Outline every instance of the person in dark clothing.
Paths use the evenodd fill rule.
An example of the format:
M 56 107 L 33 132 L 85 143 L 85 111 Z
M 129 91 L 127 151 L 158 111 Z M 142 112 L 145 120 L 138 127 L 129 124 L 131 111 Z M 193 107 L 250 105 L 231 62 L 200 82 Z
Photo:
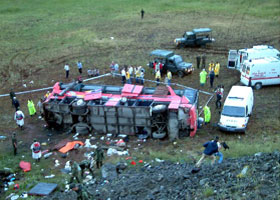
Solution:
M 223 98 L 224 86 L 220 85 L 216 88 L 216 91 L 215 89 L 217 99 L 216 100 L 216 109 L 221 108 L 222 105 L 221 100 Z
M 207 55 L 203 54 L 202 59 L 202 68 L 205 68 L 206 66 L 206 56 Z
M 85 187 L 81 184 L 76 184 L 72 183 L 70 186 L 70 188 L 71 190 L 76 192 L 78 196 L 77 199 L 80 200 L 86 200 L 93 199 L 89 197 L 91 196 L 90 194 L 87 190 L 86 187 Z
M 12 138 L 12 142 L 14 153 L 14 155 L 17 155 L 17 140 L 16 135 L 14 132 Z
M 211 70 L 209 74 L 210 82 L 210 87 L 213 88 L 213 86 L 215 75 L 214 70 Z
M 12 88 L 10 92 L 10 97 L 12 104 L 13 107 L 13 98 L 17 96 L 15 94 Z
M 215 156 L 214 154 L 218 152 L 218 144 L 217 144 L 219 140 L 219 138 L 217 135 L 213 141 L 209 141 L 203 144 L 203 147 L 205 147 L 205 149 L 202 156 L 198 162 L 197 161 L 196 166 L 198 169 L 201 165 L 203 161 L 206 157 L 211 157 L 212 161 L 212 164 L 216 163 L 215 162 Z
M 20 105 L 19 101 L 15 98 L 17 97 L 13 97 L 13 99 L 12 103 L 16 110 L 16 111 L 19 110 Z
M 102 168 L 104 156 L 103 150 L 99 145 L 98 143 L 97 145 L 98 146 L 97 148 L 94 155 L 96 158 L 95 157 L 96 165 L 96 166 L 98 170 L 101 166 Z
M 201 60 L 201 57 L 199 56 L 196 57 L 197 65 L 197 69 L 199 69 Z
M 145 12 L 142 8 L 141 13 L 141 19 L 145 18 L 144 17 L 144 14 Z

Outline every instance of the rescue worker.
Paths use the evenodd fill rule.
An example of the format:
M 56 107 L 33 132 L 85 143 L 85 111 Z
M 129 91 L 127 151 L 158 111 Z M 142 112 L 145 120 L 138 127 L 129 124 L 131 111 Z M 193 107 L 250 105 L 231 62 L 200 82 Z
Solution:
M 220 67 L 220 63 L 218 62 L 217 61 L 214 69 L 215 76 L 218 77 L 219 75 Z
M 213 69 L 214 72 L 214 69 L 215 65 L 213 61 L 212 60 L 209 64 L 209 71 L 210 73 Z
M 126 78 L 125 76 L 127 83 L 127 84 L 131 84 L 130 74 L 129 71 L 126 71 Z
M 133 82 L 133 76 L 134 68 L 130 65 L 129 70 L 128 68 L 129 75 L 130 73 L 129 79 L 130 77 L 130 84 L 134 83 Z
M 214 78 L 215 80 L 215 75 L 214 70 L 211 70 L 209 74 L 210 82 L 210 87 L 213 88 Z
M 125 84 L 126 80 L 126 73 L 125 68 L 122 68 L 121 73 L 122 80 L 122 84 Z
M 172 74 L 168 69 L 167 74 L 167 80 L 169 87 L 171 84 Z
M 17 142 L 16 133 L 13 133 L 12 139 L 12 143 L 14 152 L 14 156 L 18 155 L 17 154 Z
M 24 119 L 25 117 L 22 111 L 21 110 L 17 110 L 15 113 L 14 117 L 14 121 L 15 119 L 17 124 L 21 129 L 22 131 L 23 129 L 24 123 Z
M 30 99 L 28 99 L 28 104 L 27 104 L 30 116 L 36 115 L 36 109 L 34 104 L 32 100 Z
M 158 68 L 155 75 L 156 83 L 157 81 L 157 86 L 159 86 L 159 83 L 161 78 L 161 74 L 159 69 Z
M 70 185 L 70 189 L 76 192 L 78 196 L 77 199 L 80 200 L 87 200 L 91 199 L 88 197 L 91 196 L 88 192 L 86 188 L 81 184 L 74 184 L 74 183 Z
M 17 112 L 18 108 L 19 110 L 20 104 L 16 97 L 13 97 L 13 99 L 12 103 L 16 110 Z
M 79 163 L 79 165 L 81 169 L 81 175 L 83 178 L 84 174 L 84 170 L 87 169 L 89 170 L 93 177 L 94 173 L 93 170 L 95 162 L 93 158 L 91 156 L 89 160 L 84 160 Z
M 207 78 L 207 73 L 204 67 L 203 69 L 200 73 L 200 85 L 203 86 L 205 85 Z
M 211 117 L 211 112 L 209 107 L 207 106 L 206 106 L 203 108 L 204 112 L 204 120 L 205 124 L 206 124 L 210 123 Z
M 81 175 L 81 169 L 79 165 L 75 160 L 74 162 L 71 169 L 72 169 L 72 174 L 70 179 L 70 183 L 73 183 L 73 181 L 75 178 L 77 182 L 80 183 L 81 183 L 81 177 L 80 179 Z M 72 162 L 71 163 L 72 165 Z
M 139 67 L 137 70 L 136 68 L 135 76 L 136 80 L 136 84 L 139 84 L 140 82 L 140 80 L 141 72 Z
M 36 160 L 38 162 L 39 162 L 42 155 L 41 150 L 41 146 L 39 142 L 35 139 L 34 140 L 30 148 L 32 151 L 32 158 Z
M 103 163 L 104 155 L 103 151 L 99 144 L 96 145 L 98 146 L 97 149 L 95 151 L 94 156 L 96 160 L 95 160 L 96 162 L 96 166 L 98 170 L 101 166 L 102 168 Z

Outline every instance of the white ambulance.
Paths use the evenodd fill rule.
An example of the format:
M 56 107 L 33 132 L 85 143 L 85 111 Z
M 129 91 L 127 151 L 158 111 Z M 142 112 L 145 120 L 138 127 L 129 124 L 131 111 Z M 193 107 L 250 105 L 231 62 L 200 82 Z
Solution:
M 262 88 L 262 86 L 267 85 L 273 85 L 280 84 L 280 58 L 278 57 L 266 57 L 266 58 L 250 60 L 245 61 L 242 68 L 241 75 L 241 83 L 247 86 L 252 86 L 256 88 L 257 90 Z
M 254 101 L 253 91 L 251 87 L 241 86 L 233 86 L 230 91 L 225 101 L 218 125 L 219 129 L 224 131 L 233 132 L 245 132 L 249 119 L 250 115 L 251 117 Z
M 257 46 L 253 46 L 253 48 L 244 49 L 236 50 L 230 50 L 228 56 L 228 60 L 227 67 L 231 69 L 236 69 L 240 71 L 242 70 L 242 65 L 244 61 L 252 59 L 270 57 L 275 57 L 280 56 L 280 52 L 276 49 L 271 46 L 265 45 L 259 45 Z

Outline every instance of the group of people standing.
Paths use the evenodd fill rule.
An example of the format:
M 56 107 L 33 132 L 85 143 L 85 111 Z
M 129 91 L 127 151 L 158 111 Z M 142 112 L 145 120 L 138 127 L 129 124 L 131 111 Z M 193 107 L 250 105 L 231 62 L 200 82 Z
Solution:
M 144 85 L 144 83 L 145 69 L 141 66 L 137 67 L 129 66 L 129 67 L 125 65 L 121 70 L 122 84 L 128 83 L 126 84 L 133 84 L 135 81 L 135 84 L 139 84 Z
M 210 87 L 213 88 L 215 76 L 217 78 L 219 77 L 220 67 L 220 63 L 218 62 L 217 61 L 215 65 L 213 61 L 209 63 L 208 74 L 205 68 L 204 67 L 200 73 L 200 85 L 203 86 L 204 86 L 206 82 L 208 77 L 209 77 L 210 81 Z
M 64 68 L 65 72 L 65 76 L 67 80 L 68 79 L 70 74 L 70 67 L 68 63 L 65 63 Z M 82 74 L 83 65 L 81 61 L 78 61 L 77 64 L 77 68 L 80 75 Z

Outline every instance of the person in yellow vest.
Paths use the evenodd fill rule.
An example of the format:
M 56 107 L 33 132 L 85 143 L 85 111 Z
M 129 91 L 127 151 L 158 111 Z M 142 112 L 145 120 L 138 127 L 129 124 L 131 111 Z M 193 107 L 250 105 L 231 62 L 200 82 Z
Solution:
M 213 61 L 212 60 L 209 64 L 209 72 L 213 70 L 214 70 L 215 65 Z
M 205 124 L 206 124 L 210 123 L 211 117 L 211 112 L 209 107 L 207 106 L 206 106 L 203 108 L 204 112 L 204 120 Z
M 167 74 L 167 78 L 168 84 L 170 87 L 171 84 L 172 74 L 168 69 Z
M 200 85 L 203 86 L 205 85 L 207 78 L 207 73 L 204 67 L 203 69 L 200 73 Z
M 131 84 L 130 74 L 128 70 L 126 72 L 126 80 L 128 84 Z
M 28 104 L 27 104 L 30 116 L 36 115 L 36 109 L 34 104 L 32 100 L 30 99 L 28 99 Z
M 137 68 L 136 69 L 135 76 L 136 80 L 136 84 L 139 84 L 140 82 L 140 77 L 141 73 L 140 69 L 142 68 L 139 67 Z
M 218 77 L 219 75 L 220 67 L 220 63 L 218 62 L 217 61 L 214 69 L 215 76 Z
M 157 69 L 155 76 L 155 77 L 157 84 L 158 87 L 159 83 L 159 82 L 161 78 L 161 74 L 159 69 Z
M 47 92 L 44 96 L 44 100 L 45 100 L 49 97 L 50 93 L 48 90 Z

